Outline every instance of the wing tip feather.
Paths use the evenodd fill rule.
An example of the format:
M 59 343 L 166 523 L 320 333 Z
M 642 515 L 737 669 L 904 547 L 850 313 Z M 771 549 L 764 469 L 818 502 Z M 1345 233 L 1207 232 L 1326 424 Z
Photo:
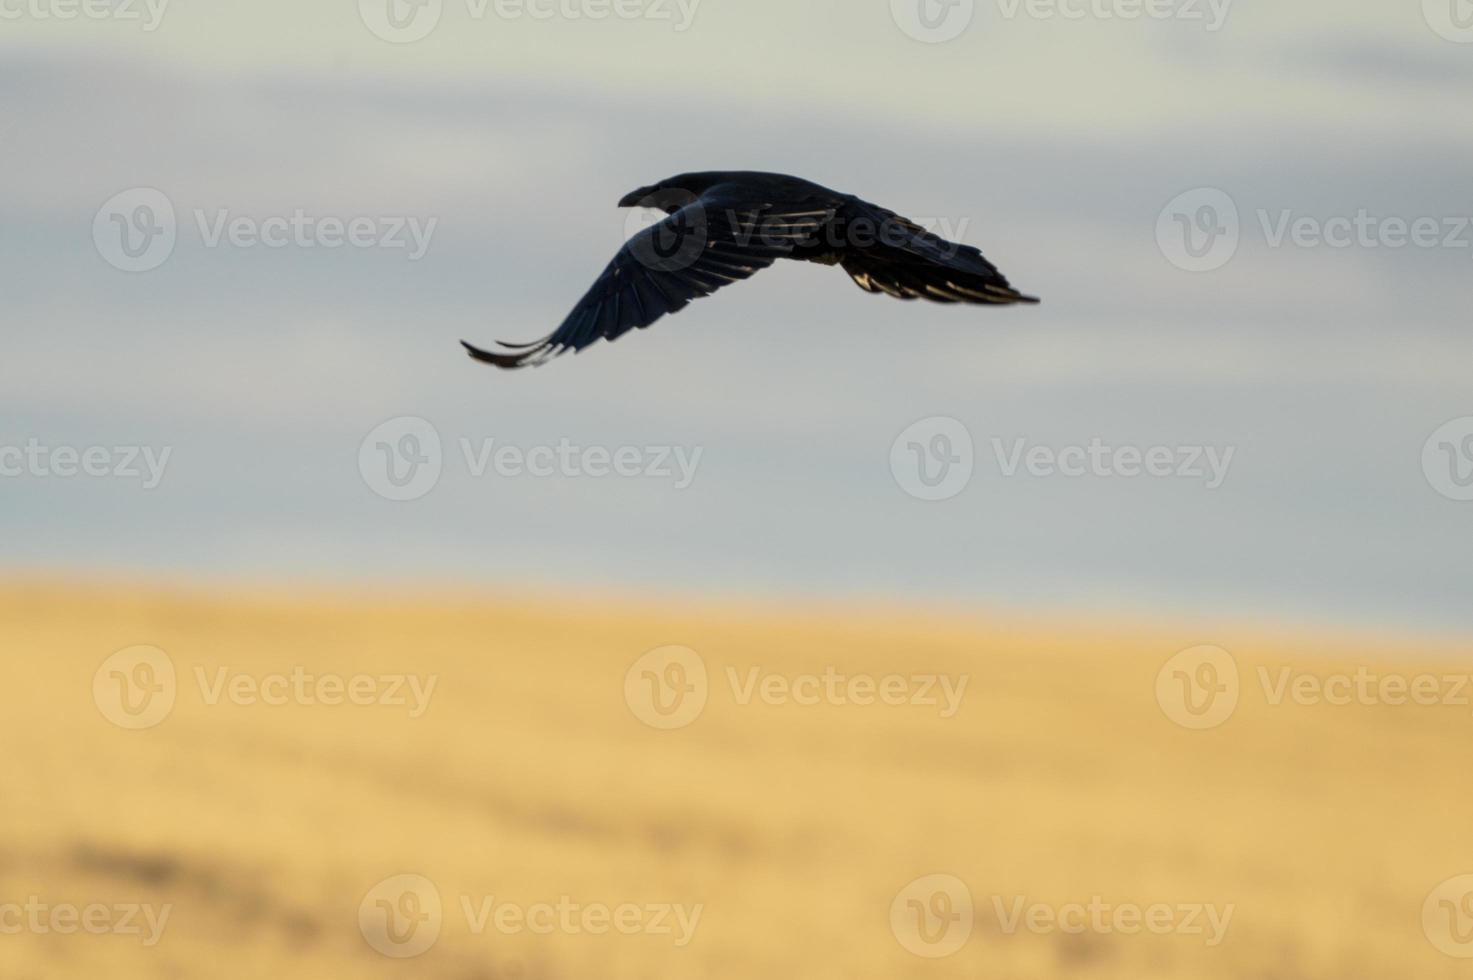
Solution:
M 549 354 L 550 346 L 545 341 L 521 346 L 519 350 L 505 352 L 486 350 L 463 340 L 461 344 L 471 358 L 482 363 L 487 363 L 502 369 L 511 370 L 537 365 L 543 362 Z

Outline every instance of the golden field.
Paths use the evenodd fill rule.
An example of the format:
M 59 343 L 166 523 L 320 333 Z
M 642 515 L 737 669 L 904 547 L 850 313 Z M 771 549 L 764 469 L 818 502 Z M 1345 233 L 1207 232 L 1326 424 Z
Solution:
M 500 595 L 282 594 L 13 583 L 0 588 L 0 642 L 8 672 L 0 702 L 0 978 L 398 977 L 500 980 L 1038 978 L 1420 980 L 1473 976 L 1472 900 L 1450 880 L 1473 871 L 1473 778 L 1468 774 L 1473 715 L 1455 678 L 1473 668 L 1469 647 L 1452 642 L 1255 630 L 1236 625 L 1133 624 L 903 609 L 817 608 Z M 1219 727 L 1192 730 L 1157 695 L 1163 664 L 1202 643 L 1230 650 L 1236 668 L 1235 708 Z M 682 727 L 659 728 L 639 692 L 659 679 L 692 680 L 641 657 L 671 644 L 690 649 L 707 671 L 704 710 Z M 1367 666 L 1377 685 L 1338 705 L 1312 695 L 1318 680 Z M 122 921 L 128 907 L 170 911 L 154 943 Z M 114 722 L 133 681 L 141 692 L 126 710 L 166 710 L 155 725 L 134 730 Z M 1185 918 L 1194 905 L 1231 911 L 1216 941 Z M 140 645 L 167 655 L 176 683 L 135 669 Z M 1435 679 L 1438 704 L 1396 703 L 1420 675 Z M 386 949 L 439 935 L 415 958 L 383 955 L 390 913 L 399 924 Z M 959 701 L 930 705 L 925 677 L 946 678 Z M 421 875 L 441 902 L 436 916 L 428 894 L 380 882 Z M 1301 685 L 1277 705 L 1262 678 Z M 1161 917 L 1158 930 L 1136 929 L 1126 909 Z M 97 934 L 64 927 L 91 908 Z M 404 676 L 435 685 L 416 705 Z M 700 914 L 682 934 L 672 908 Z M 1110 907 L 1085 921 L 1073 905 Z M 1038 906 L 1032 929 L 1013 910 Z

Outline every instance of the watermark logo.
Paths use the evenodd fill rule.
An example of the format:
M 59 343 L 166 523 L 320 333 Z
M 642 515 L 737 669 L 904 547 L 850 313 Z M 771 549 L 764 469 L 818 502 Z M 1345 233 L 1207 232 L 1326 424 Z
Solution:
M 915 40 L 932 44 L 944 43 L 958 38 L 969 29 L 976 15 L 976 0 L 891 0 L 891 11 L 894 21 L 902 31 Z
M 1423 470 L 1429 484 L 1440 494 L 1452 500 L 1464 502 L 1473 501 L 1473 415 L 1452 420 L 1439 427 L 1426 441 L 1422 455 Z
M 222 666 L 212 669 L 197 665 L 190 671 L 202 705 L 213 708 L 225 704 L 241 707 L 367 707 L 405 710 L 411 719 L 419 719 L 428 711 L 439 682 L 439 675 L 312 673 L 300 665 L 284 672 L 254 674 Z M 106 719 L 126 729 L 152 728 L 168 717 L 178 702 L 181 686 L 173 659 L 156 647 L 140 646 L 117 652 L 101 665 L 93 677 L 93 700 Z
M 1254 230 L 1268 249 L 1397 250 L 1411 248 L 1473 251 L 1473 217 L 1466 215 L 1377 215 L 1367 208 L 1337 215 L 1317 216 L 1286 208 L 1256 208 Z M 1247 230 L 1233 198 L 1217 188 L 1201 188 L 1179 195 L 1162 210 L 1157 223 L 1157 241 L 1164 256 L 1176 267 L 1193 272 L 1210 272 L 1232 261 Z
M 153 188 L 133 188 L 116 194 L 101 206 L 94 217 L 93 238 L 96 249 L 104 260 L 121 271 L 135 273 L 151 271 L 165 263 L 173 253 L 177 242 L 178 226 L 173 203 L 163 192 Z
M 422 875 L 404 874 L 386 879 L 373 887 L 362 900 L 359 911 L 359 927 L 364 938 L 371 948 L 387 957 L 401 959 L 418 957 L 434 946 L 440 935 L 443 924 L 443 908 L 440 894 L 434 883 Z
M 625 701 L 633 715 L 649 727 L 664 730 L 682 729 L 697 720 L 705 709 L 710 692 L 705 662 L 695 651 L 683 646 L 666 646 L 648 652 L 633 663 L 625 674 L 624 689 Z
M 965 425 L 956 419 L 947 417 L 931 417 L 914 423 L 895 439 L 890 451 L 890 468 L 897 485 L 907 494 L 919 500 L 935 502 L 951 499 L 962 493 L 971 481 L 975 466 L 975 453 L 971 434 Z
M 212 210 L 196 208 L 190 212 L 201 244 L 204 248 L 334 249 L 338 248 L 404 250 L 410 262 L 421 260 L 428 252 L 439 220 L 435 217 L 354 215 L 349 217 L 310 214 L 304 209 L 262 217 L 235 213 L 227 207 Z M 93 241 L 100 255 L 110 264 L 124 272 L 149 272 L 161 266 L 172 256 L 179 239 L 180 222 L 171 198 L 155 188 L 135 188 L 121 192 L 103 204 L 93 219 Z
M 1207 490 L 1217 490 L 1225 483 L 1237 452 L 1236 446 L 1182 445 L 1113 445 L 1098 436 L 1087 443 L 1053 446 L 1033 442 L 1020 436 L 1009 440 L 995 436 L 989 441 L 998 474 L 1003 478 L 1169 479 L 1200 481 Z M 903 491 L 916 498 L 929 501 L 947 500 L 963 493 L 975 473 L 976 457 L 971 434 L 961 422 L 947 418 L 929 418 L 911 426 L 892 443 L 890 458 L 892 474 Z
M 610 19 L 660 21 L 668 22 L 676 33 L 683 33 L 691 28 L 701 0 L 465 0 L 465 14 L 470 21 L 479 22 L 492 18 L 501 21 L 602 21 Z M 425 39 L 439 26 L 443 12 L 444 0 L 358 0 L 361 20 L 375 36 L 390 43 L 405 44 Z
M 505 479 L 643 479 L 667 482 L 681 492 L 693 485 L 705 448 L 668 445 L 629 445 L 614 447 L 576 444 L 565 437 L 554 445 L 519 446 L 488 438 L 477 440 L 461 436 L 456 442 L 460 454 L 452 456 L 473 480 L 494 477 Z M 437 486 L 447 462 L 438 430 L 429 421 L 415 417 L 399 417 L 374 428 L 359 446 L 359 471 L 366 485 L 378 495 L 395 502 L 422 499 Z
M 707 213 L 695 195 L 677 188 L 653 191 L 625 214 L 624 231 L 627 250 L 640 264 L 651 270 L 659 272 L 676 272 L 689 268 L 701 258 L 708 246 L 709 224 Z
M 106 719 L 121 728 L 135 730 L 149 729 L 163 722 L 173 710 L 177 696 L 177 678 L 173 662 L 163 650 L 152 646 L 134 646 L 114 653 L 104 661 L 93 676 L 93 699 L 98 709 Z
M 704 904 L 584 901 L 564 893 L 551 901 L 521 902 L 509 901 L 500 896 L 461 894 L 457 903 L 468 932 L 476 937 L 492 932 L 501 935 L 644 935 L 669 937 L 678 949 L 692 943 L 704 911 Z M 364 897 L 359 910 L 359 929 L 370 947 L 388 958 L 405 959 L 421 956 L 435 945 L 442 932 L 447 914 L 440 892 L 432 881 L 420 874 L 395 875 L 377 885 Z
M 947 957 L 959 951 L 970 938 L 974 924 L 974 908 L 971 893 L 966 883 L 954 876 L 946 874 L 932 874 L 918 878 L 900 890 L 891 903 L 890 922 L 892 933 L 903 948 L 917 956 L 934 959 Z
M 1473 43 L 1473 0 L 1423 0 L 1423 12 L 1427 23 L 1437 34 L 1447 40 L 1459 43 Z
M 1473 707 L 1473 673 L 1384 671 L 1366 666 L 1325 673 L 1314 673 L 1291 665 L 1257 666 L 1253 673 L 1258 686 L 1244 683 L 1234 658 L 1222 648 L 1202 645 L 1175 655 L 1158 675 L 1156 685 L 1157 701 L 1170 719 L 1183 727 L 1200 730 L 1218 727 L 1234 714 L 1242 695 L 1256 689 L 1269 709 L 1290 706 L 1309 708 L 1376 707 Z
M 891 674 L 851 673 L 830 665 L 819 672 L 785 674 L 755 666 L 725 666 L 724 677 L 734 704 L 741 707 L 755 706 L 807 708 L 820 706 L 866 708 L 877 706 L 930 709 L 947 721 L 960 712 L 971 676 L 928 673 Z M 625 700 L 635 715 L 653 727 L 670 729 L 686 727 L 695 721 L 708 702 L 711 691 L 707 665 L 699 655 L 685 647 L 665 647 L 642 656 L 625 676 Z
M 1473 959 L 1473 875 L 1461 875 L 1444 882 L 1430 893 L 1423 906 L 1422 922 L 1425 935 L 1433 946 L 1447 956 L 1462 959 Z
M 685 190 L 665 188 L 649 191 L 624 218 L 624 245 L 629 254 L 644 266 L 660 272 L 680 271 L 697 263 L 708 248 L 728 239 L 743 249 L 759 245 L 779 253 L 800 244 L 809 248 L 838 252 L 850 249 L 907 248 L 913 243 L 917 227 L 936 237 L 935 248 L 948 255 L 956 254 L 970 224 L 970 218 L 918 217 L 912 221 L 894 216 L 833 221 L 830 208 L 796 213 L 780 210 L 727 208 L 712 215 L 700 199 Z
M 1217 646 L 1203 645 L 1180 651 L 1162 667 L 1156 678 L 1156 695 L 1159 706 L 1169 719 L 1184 728 L 1195 730 L 1205 730 L 1219 727 L 1231 718 L 1238 705 L 1241 689 L 1240 673 L 1235 658 L 1227 651 Z
M 359 0 L 359 11 L 362 21 L 374 35 L 387 42 L 398 44 L 412 43 L 428 37 L 439 24 L 443 11 L 443 0 Z
M 1088 901 L 1054 904 L 1029 900 L 1028 896 L 993 894 L 988 901 L 999 933 L 1010 937 L 1024 931 L 1038 935 L 1064 934 L 1200 936 L 1207 947 L 1219 946 L 1225 938 L 1237 906 L 1192 902 L 1116 902 L 1096 894 Z M 951 955 L 963 947 L 972 933 L 979 911 L 965 882 L 951 875 L 937 874 L 920 878 L 903 888 L 892 903 L 890 913 L 893 934 L 906 950 L 919 956 L 935 959 Z
M 441 478 L 443 467 L 443 452 L 439 432 L 430 422 L 420 417 L 404 416 L 384 422 L 369 433 L 361 443 L 359 453 L 359 471 L 366 485 L 374 492 L 388 501 L 405 502 L 423 498 L 435 488 Z
M 1241 236 L 1240 217 L 1236 203 L 1227 193 L 1217 188 L 1204 187 L 1183 192 L 1171 200 L 1163 209 L 1158 217 L 1156 232 L 1158 246 L 1167 260 L 1180 269 L 1191 272 L 1209 272 L 1225 266 L 1237 252 Z

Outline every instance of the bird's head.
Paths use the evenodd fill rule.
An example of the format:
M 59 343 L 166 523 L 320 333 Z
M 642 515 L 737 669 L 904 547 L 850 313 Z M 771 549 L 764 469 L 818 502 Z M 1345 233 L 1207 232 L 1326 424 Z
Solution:
M 669 215 L 692 203 L 711 187 L 726 178 L 718 172 L 703 172 L 678 175 L 655 184 L 639 188 L 623 197 L 619 202 L 619 208 L 643 207 L 663 210 Z

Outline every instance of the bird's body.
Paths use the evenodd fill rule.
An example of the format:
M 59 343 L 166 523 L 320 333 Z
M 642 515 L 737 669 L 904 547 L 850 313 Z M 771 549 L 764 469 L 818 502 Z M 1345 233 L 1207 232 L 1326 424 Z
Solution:
M 925 298 L 936 302 L 999 305 L 1038 302 L 1012 289 L 1005 277 L 973 247 L 950 242 L 884 208 L 796 177 L 762 172 L 706 172 L 682 175 L 633 192 L 619 202 L 621 207 L 645 206 L 665 211 L 668 218 L 632 236 L 557 331 L 531 344 L 503 344 L 504 351 L 488 351 L 464 344 L 473 357 L 506 369 L 535 365 L 568 350 L 579 351 L 600 339 L 615 340 L 634 327 L 643 328 L 730 283 L 745 279 L 782 258 L 841 266 L 862 289 L 903 299 Z

